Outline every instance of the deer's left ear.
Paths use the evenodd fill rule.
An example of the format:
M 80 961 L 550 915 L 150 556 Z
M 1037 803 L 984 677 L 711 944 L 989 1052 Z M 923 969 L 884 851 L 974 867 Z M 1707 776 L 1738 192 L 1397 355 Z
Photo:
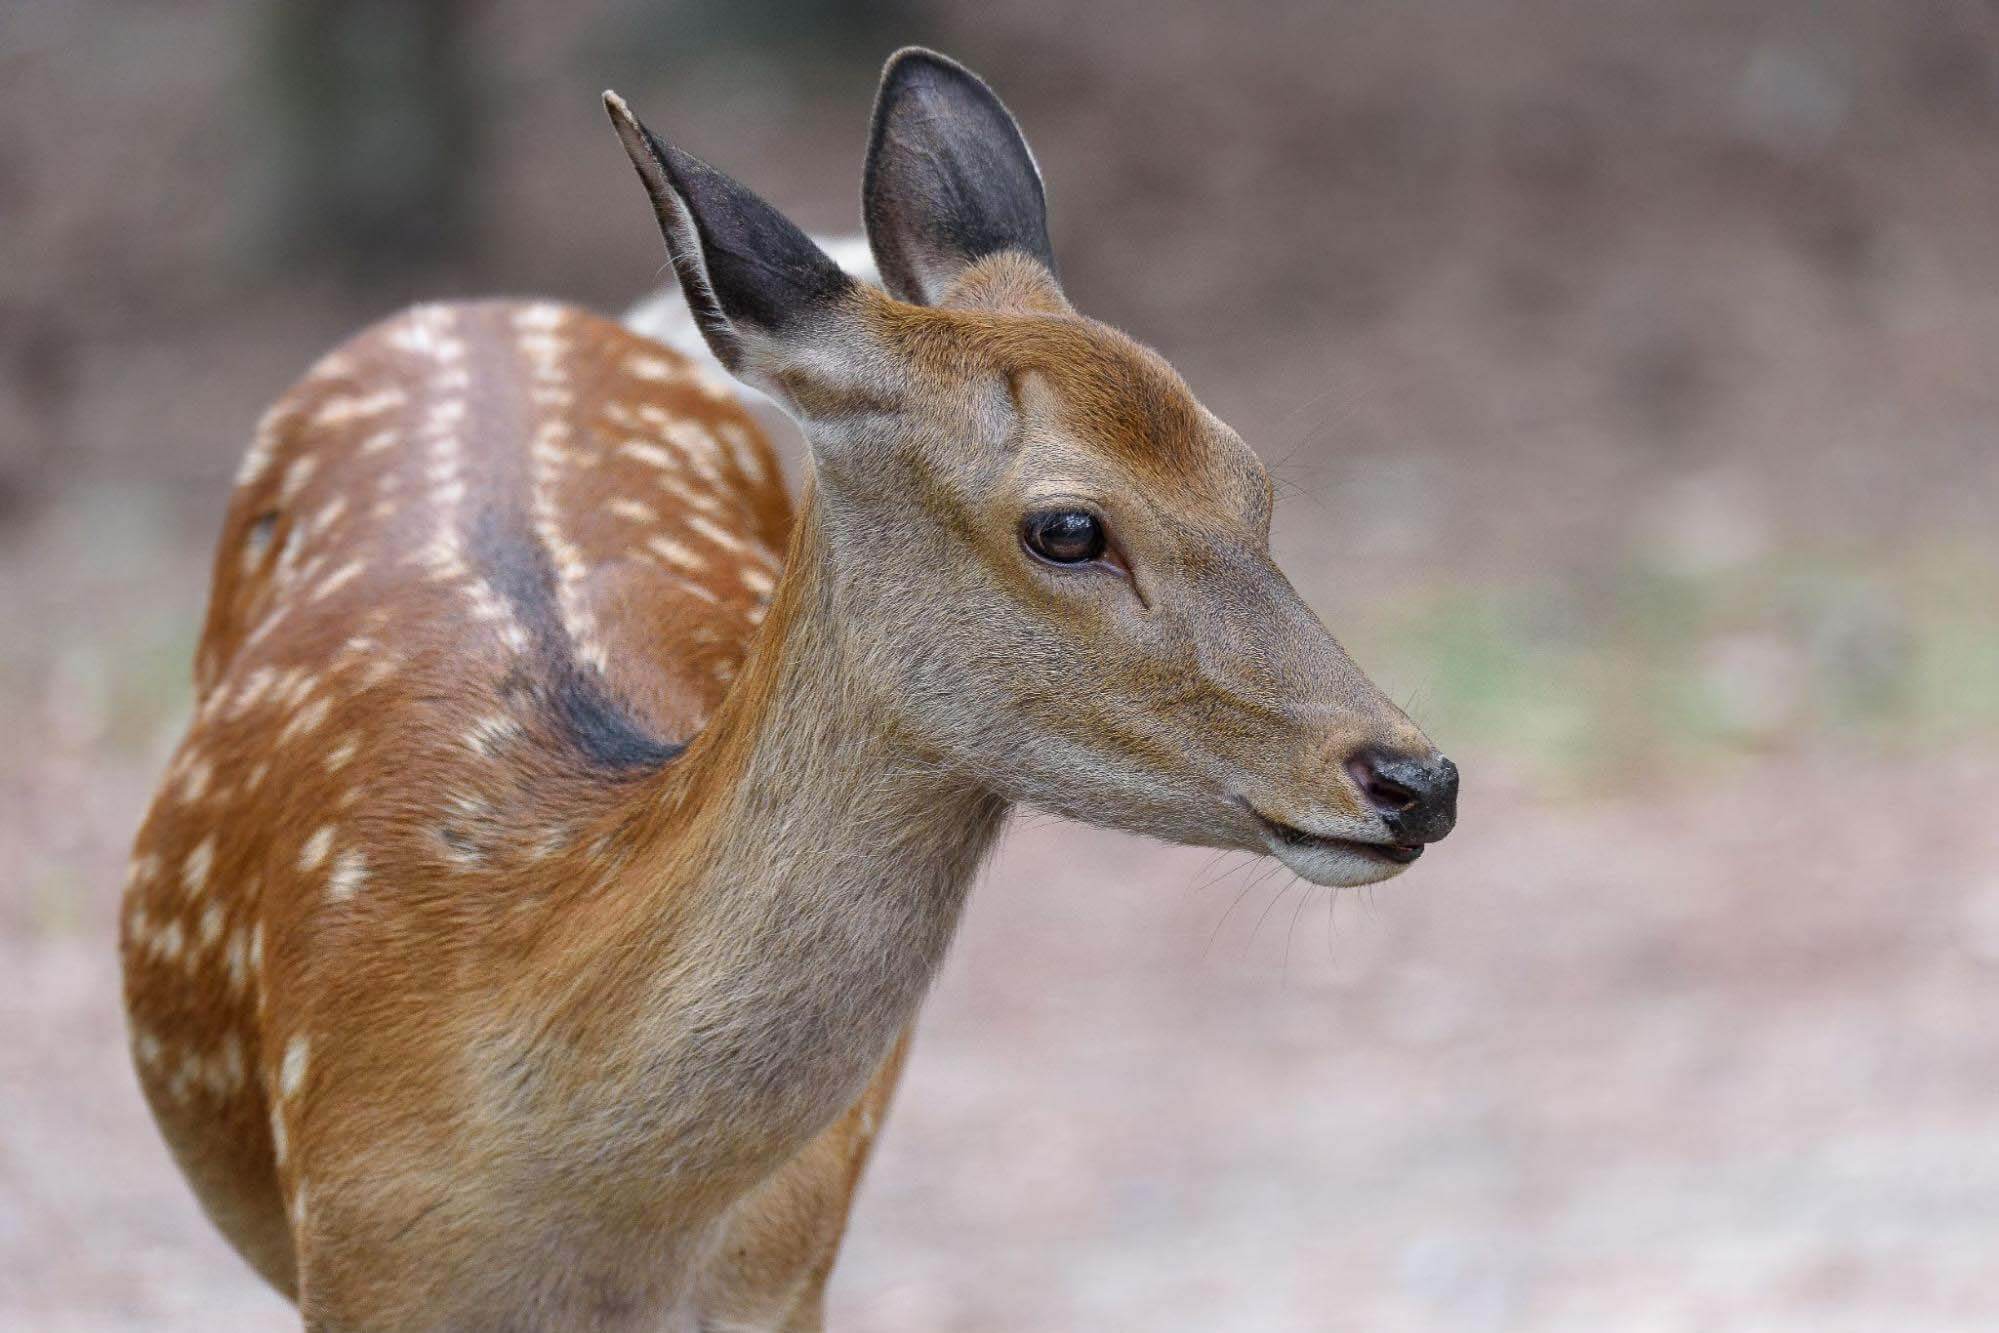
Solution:
M 729 177 L 659 138 L 639 121 L 618 94 L 606 92 L 605 103 L 615 128 L 649 195 L 692 314 L 715 357 L 733 373 L 771 392 L 793 345 L 809 340 L 853 287 L 855 281 L 774 207 Z
M 886 66 L 876 104 L 863 185 L 863 211 L 868 238 L 887 289 L 904 300 L 931 306 L 941 300 L 965 269 L 992 254 L 1008 250 L 1021 252 L 1055 274 L 1042 180 L 1030 149 L 1008 109 L 984 82 L 962 66 L 935 52 L 913 47 L 895 53 Z

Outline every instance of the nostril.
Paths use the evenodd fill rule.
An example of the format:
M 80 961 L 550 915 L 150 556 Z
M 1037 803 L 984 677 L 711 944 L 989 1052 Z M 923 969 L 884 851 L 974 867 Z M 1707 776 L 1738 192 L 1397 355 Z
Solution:
M 1405 813 L 1416 806 L 1421 798 L 1419 791 L 1386 772 L 1375 757 L 1363 755 L 1349 761 L 1348 768 L 1363 796 L 1381 813 L 1394 815 Z

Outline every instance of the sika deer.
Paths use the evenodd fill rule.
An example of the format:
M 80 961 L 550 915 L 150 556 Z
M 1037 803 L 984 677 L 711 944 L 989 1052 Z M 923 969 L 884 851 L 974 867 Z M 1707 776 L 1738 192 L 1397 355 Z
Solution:
M 707 341 L 724 364 L 794 412 L 812 444 L 813 478 L 794 522 L 769 448 L 728 391 L 664 349 L 583 312 L 545 304 L 425 306 L 368 331 L 316 366 L 259 427 L 226 521 L 197 669 L 198 712 L 138 840 L 122 931 L 135 1063 L 164 1134 L 214 1222 L 315 1330 L 816 1329 L 824 1285 L 919 1003 L 952 935 L 968 885 L 1016 803 L 1179 842 L 1267 851 L 1316 884 L 1359 884 L 1391 876 L 1453 824 L 1456 772 L 1349 661 L 1268 558 L 1271 487 L 1253 455 L 1150 350 L 1072 311 L 1053 275 L 1038 171 L 1009 114 L 982 82 L 941 56 L 910 49 L 887 66 L 866 163 L 864 221 L 888 291 L 854 282 L 754 194 L 655 137 L 607 97 Z

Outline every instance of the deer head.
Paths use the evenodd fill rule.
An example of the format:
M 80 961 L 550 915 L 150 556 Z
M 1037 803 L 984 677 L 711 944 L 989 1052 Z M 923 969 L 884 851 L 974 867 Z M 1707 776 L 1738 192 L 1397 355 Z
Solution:
M 823 583 L 869 654 L 872 698 L 854 701 L 856 715 L 883 720 L 933 763 L 1014 799 L 1074 818 L 1185 843 L 1268 852 L 1315 884 L 1358 885 L 1394 875 L 1454 825 L 1457 770 L 1354 664 L 1271 560 L 1272 483 L 1256 456 L 1152 350 L 1072 309 L 1056 279 L 1040 171 L 1009 111 L 980 79 L 947 58 L 912 47 L 888 61 L 874 114 L 862 193 L 866 230 L 887 291 L 854 281 L 763 199 L 647 130 L 613 93 L 606 105 L 650 197 L 701 333 L 724 366 L 792 412 L 809 441 Z

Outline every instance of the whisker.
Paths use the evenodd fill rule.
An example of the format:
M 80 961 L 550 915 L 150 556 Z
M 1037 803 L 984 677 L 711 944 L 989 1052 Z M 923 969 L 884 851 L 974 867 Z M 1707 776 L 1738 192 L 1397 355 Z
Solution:
M 1226 864 L 1226 858 L 1238 856 L 1252 856 L 1256 854 L 1231 850 L 1224 850 L 1217 859 L 1223 862 L 1220 868 L 1197 887 L 1196 892 L 1203 893 L 1242 870 L 1245 867 L 1241 864 Z
M 1216 924 L 1202 953 L 1202 962 L 1206 961 L 1228 920 L 1255 886 L 1257 880 L 1253 877 L 1242 889 Z
M 1305 909 L 1313 900 L 1312 886 L 1308 884 L 1292 917 L 1287 933 L 1280 979 L 1280 988 L 1288 976 L 1288 968 L 1292 945 L 1299 920 Z
M 1195 891 L 1198 892 L 1208 884 L 1206 878 L 1227 854 L 1227 849 L 1222 849 L 1215 852 L 1204 861 L 1200 869 L 1194 876 L 1196 882 Z
M 1262 925 L 1276 905 L 1287 895 L 1294 884 L 1300 882 L 1294 874 L 1290 882 L 1283 884 L 1267 905 L 1257 921 L 1244 948 L 1244 956 L 1247 957 L 1250 949 L 1253 945 Z

